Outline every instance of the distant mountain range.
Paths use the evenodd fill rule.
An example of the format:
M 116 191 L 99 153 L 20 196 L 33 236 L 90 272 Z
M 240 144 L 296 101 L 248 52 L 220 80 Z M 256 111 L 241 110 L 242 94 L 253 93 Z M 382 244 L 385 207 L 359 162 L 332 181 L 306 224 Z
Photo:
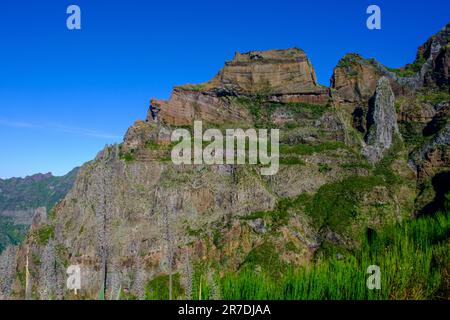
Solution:
M 78 169 L 77 167 L 64 176 L 58 177 L 54 176 L 50 173 L 33 175 L 23 178 L 0 179 L 0 253 L 7 245 L 20 243 L 28 230 L 31 223 L 36 209 L 43 207 L 49 210 L 67 194 L 74 184 Z

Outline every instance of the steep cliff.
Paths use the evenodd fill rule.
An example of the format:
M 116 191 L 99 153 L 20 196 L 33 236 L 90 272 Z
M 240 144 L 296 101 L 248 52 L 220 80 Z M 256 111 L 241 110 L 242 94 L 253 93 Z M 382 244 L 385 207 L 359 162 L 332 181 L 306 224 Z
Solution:
M 399 137 L 399 131 L 397 123 L 397 117 L 394 105 L 395 101 L 395 97 L 392 91 L 389 81 L 386 77 L 382 77 L 378 81 L 375 93 L 373 105 L 369 109 L 369 117 L 370 123 L 367 134 L 365 138 L 367 144 L 363 152 L 371 163 L 377 163 L 382 159 L 386 151 L 390 149 L 394 142 L 394 139 Z

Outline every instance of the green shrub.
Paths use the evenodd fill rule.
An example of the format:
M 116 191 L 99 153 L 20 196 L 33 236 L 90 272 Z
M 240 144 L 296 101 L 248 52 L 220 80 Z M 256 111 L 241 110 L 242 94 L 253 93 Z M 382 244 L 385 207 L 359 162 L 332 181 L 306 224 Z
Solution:
M 281 260 L 278 251 L 275 247 L 273 243 L 267 241 L 251 250 L 245 259 L 243 265 L 254 269 L 259 266 L 261 270 L 272 277 L 278 277 L 282 274 L 285 264 Z
M 319 172 L 324 173 L 326 173 L 332 170 L 332 168 L 327 164 L 319 164 Z
M 50 239 L 54 238 L 54 227 L 50 225 L 44 225 L 37 230 L 37 240 L 40 245 L 46 245 L 49 241 Z
M 170 279 L 169 275 L 162 275 L 153 279 L 147 283 L 146 288 L 146 300 L 169 300 L 169 279 Z M 172 279 L 172 293 L 173 299 L 177 299 L 183 297 L 184 291 L 180 283 L 180 276 L 177 272 L 177 274 L 173 274 Z
M 421 69 L 426 60 L 423 56 L 418 55 L 413 63 L 409 64 L 408 64 L 403 68 L 387 68 L 388 70 L 397 74 L 398 76 L 403 77 L 412 77 L 416 75 Z
M 327 226 L 338 232 L 343 232 L 350 223 L 350 220 L 358 216 L 358 206 L 364 193 L 369 191 L 378 185 L 384 185 L 384 181 L 380 177 L 368 176 L 370 177 L 352 176 L 338 182 L 327 184 L 321 187 L 307 207 L 306 211 L 313 219 L 317 227 L 320 228 Z
M 434 105 L 443 102 L 450 101 L 450 94 L 447 90 L 443 91 L 444 90 L 440 91 L 433 91 L 423 92 L 419 94 L 419 97 L 422 102 L 429 103 Z
M 393 163 L 397 158 L 399 153 L 403 148 L 403 142 L 397 137 L 395 137 L 393 145 L 388 152 L 380 161 L 375 167 L 373 173 L 374 175 L 383 177 L 387 184 L 391 186 L 402 182 L 402 179 L 396 174 L 392 168 Z
M 304 161 L 297 156 L 293 155 L 284 155 L 279 158 L 279 163 L 285 165 L 304 165 L 306 164 L 305 161 Z
M 25 238 L 28 230 L 28 226 L 19 224 L 15 224 L 11 218 L 5 217 L 0 217 L 0 254 L 8 245 L 17 245 L 21 243 Z
M 135 161 L 135 157 L 134 150 L 129 151 L 131 152 L 125 153 L 120 153 L 119 156 L 120 159 L 125 161 L 126 162 L 130 162 Z

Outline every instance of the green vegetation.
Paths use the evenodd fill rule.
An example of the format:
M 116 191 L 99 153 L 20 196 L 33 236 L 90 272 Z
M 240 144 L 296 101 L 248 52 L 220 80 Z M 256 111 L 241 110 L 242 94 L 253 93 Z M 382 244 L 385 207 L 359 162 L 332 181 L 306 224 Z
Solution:
M 300 144 L 294 145 L 280 144 L 280 155 L 293 155 L 291 154 L 300 155 L 308 155 L 316 153 L 322 153 L 328 151 L 332 151 L 340 149 L 344 149 L 348 150 L 348 147 L 344 143 L 337 141 L 328 141 L 318 144 Z
M 351 219 L 356 218 L 359 214 L 359 205 L 362 200 L 363 194 L 370 191 L 376 186 L 385 184 L 382 178 L 371 176 L 367 177 L 357 176 L 352 176 L 338 182 L 327 184 L 321 187 L 307 206 L 306 211 L 312 218 L 317 228 L 329 227 L 333 230 L 339 232 L 344 232 L 350 224 Z
M 319 172 L 324 173 L 326 173 L 332 170 L 332 168 L 327 164 L 319 164 Z
M 203 84 L 189 84 L 181 86 L 178 86 L 175 88 L 187 91 L 194 91 L 198 92 L 205 91 L 207 88 L 207 84 L 205 83 Z
M 37 230 L 37 242 L 41 245 L 46 245 L 49 241 L 50 239 L 54 238 L 54 227 L 50 225 L 44 225 Z
M 327 105 L 303 103 L 300 102 L 296 103 L 281 103 L 266 101 L 267 97 L 260 97 L 252 98 L 240 97 L 235 99 L 236 103 L 247 108 L 252 116 L 256 126 L 259 127 L 273 127 L 274 125 L 271 119 L 274 112 L 281 109 L 292 114 L 294 117 L 300 117 L 306 119 L 318 119 L 331 107 Z M 295 123 L 290 123 L 287 125 L 292 127 Z
M 124 153 L 120 152 L 119 157 L 122 161 L 123 160 L 128 163 L 136 160 L 135 154 L 135 150 L 131 150 L 130 152 L 126 153 Z
M 372 169 L 372 165 L 366 161 L 362 161 L 360 162 L 356 162 L 340 164 L 343 169 L 359 169 L 357 168 L 365 169 L 369 170 Z
M 374 175 L 383 177 L 387 184 L 392 186 L 398 183 L 402 182 L 400 177 L 396 174 L 392 168 L 392 164 L 397 158 L 399 153 L 404 147 L 403 142 L 397 137 L 395 137 L 392 146 L 389 150 L 387 155 L 385 155 L 383 159 L 376 165 L 374 171 L 373 170 Z
M 311 268 L 288 267 L 281 277 L 273 277 L 270 273 L 264 272 L 256 273 L 252 267 L 248 266 L 235 273 L 226 273 L 221 282 L 221 290 L 224 299 L 238 300 L 263 299 L 289 299 L 293 300 L 318 299 L 425 299 L 447 298 L 449 289 L 445 287 L 445 280 L 450 270 L 450 261 L 449 240 L 450 224 L 449 211 L 430 217 L 424 217 L 387 228 L 378 234 L 371 241 L 364 239 L 361 247 L 345 255 L 343 259 L 339 260 L 334 256 L 328 256 L 320 257 Z M 370 290 L 365 286 L 369 275 L 365 272 L 370 265 L 376 265 L 380 267 L 381 273 L 381 290 Z M 269 254 L 273 248 L 268 248 Z
M 249 252 L 243 264 L 243 267 L 253 269 L 260 267 L 262 272 L 267 274 L 273 278 L 280 277 L 286 267 L 285 263 L 281 260 L 278 251 L 272 242 L 266 241 Z
M 402 68 L 387 68 L 388 70 L 397 74 L 398 76 L 403 77 L 412 77 L 416 75 L 421 69 L 424 64 L 425 64 L 426 60 L 423 56 L 419 55 L 418 55 L 413 63 L 409 64 Z
M 286 198 L 278 200 L 277 207 L 272 211 L 261 211 L 250 214 L 241 218 L 243 220 L 253 220 L 261 218 L 265 220 L 267 227 L 273 231 L 277 229 L 278 227 L 286 224 L 290 215 L 290 211 L 298 209 L 305 206 L 311 201 L 312 196 L 304 193 L 293 199 Z
M 399 224 L 389 226 L 371 237 L 363 236 L 359 247 L 352 250 L 336 249 L 328 252 L 323 250 L 309 267 L 297 267 L 283 262 L 274 244 L 269 241 L 265 241 L 250 252 L 237 272 L 226 272 L 221 278 L 213 277 L 217 283 L 211 283 L 208 276 L 211 271 L 204 263 L 197 263 L 194 268 L 194 274 L 192 278 L 192 299 L 211 299 L 214 284 L 218 285 L 223 299 L 230 300 L 316 300 L 323 299 L 342 300 L 353 299 L 357 300 L 402 299 L 447 299 L 450 289 L 445 285 L 450 271 L 450 214 L 450 193 L 447 198 L 446 212 L 437 213 L 432 216 L 425 216 Z M 169 276 L 165 275 L 153 279 L 147 286 L 147 299 L 168 299 Z M 366 285 L 369 275 L 366 270 L 373 265 L 379 266 L 381 273 L 381 289 L 369 290 Z M 178 274 L 174 276 L 174 297 L 185 298 Z M 308 195 L 295 200 L 300 202 L 310 199 Z M 293 206 L 292 201 L 286 201 L 284 205 Z M 336 252 L 342 252 L 341 257 L 337 257 Z M 291 243 L 290 250 L 296 250 Z
M 50 175 L 36 175 L 24 178 L 0 179 L 0 212 L 5 211 L 14 211 L 31 209 L 35 209 L 39 207 L 45 207 L 48 211 L 58 202 L 63 198 L 73 185 L 78 171 L 78 169 L 74 169 L 65 176 L 57 177 Z
M 280 200 L 278 205 L 276 209 L 272 211 L 261 211 L 250 214 L 241 218 L 243 220 L 253 220 L 261 218 L 265 220 L 269 223 L 269 226 L 275 227 L 282 224 L 287 221 L 288 215 L 289 215 L 287 210 L 289 206 L 285 204 L 290 201 L 288 198 L 284 200 Z
M 421 124 L 410 122 L 403 122 L 405 123 L 400 123 L 399 128 L 401 134 L 406 144 L 413 146 L 418 146 L 422 145 L 425 141 L 425 139 L 422 133 L 423 128 Z
M 148 282 L 146 286 L 146 300 L 169 300 L 169 275 L 161 275 Z M 173 296 L 175 300 L 184 296 L 184 291 L 180 283 L 180 274 L 174 274 L 172 278 L 173 288 L 172 286 L 173 292 Z
M 450 101 L 450 94 L 447 89 L 443 90 L 423 90 L 422 92 L 418 93 L 418 97 L 421 102 L 433 104 L 434 105 L 443 102 Z
M 301 159 L 297 156 L 293 155 L 281 155 L 279 161 L 280 164 L 287 165 L 305 165 L 306 163 Z
M 56 218 L 56 209 L 54 206 L 49 212 L 47 216 L 49 217 L 47 218 L 51 221 L 54 221 Z
M 360 56 L 361 55 L 355 54 L 347 54 L 339 61 L 337 67 L 340 68 L 344 69 L 345 71 L 346 76 L 350 78 L 354 78 L 357 77 L 359 70 L 354 67 L 358 64 L 365 63 L 365 59 Z
M 25 237 L 26 233 L 28 229 L 28 226 L 19 224 L 15 224 L 11 218 L 0 217 L 0 254 L 8 245 L 17 245 L 21 243 Z
M 360 55 L 352 53 L 348 54 L 346 54 L 338 63 L 337 67 L 347 69 L 347 70 L 351 68 L 357 63 L 364 60 Z
M 152 150 L 157 150 L 161 149 L 162 146 L 154 141 L 150 140 L 145 143 L 145 147 Z

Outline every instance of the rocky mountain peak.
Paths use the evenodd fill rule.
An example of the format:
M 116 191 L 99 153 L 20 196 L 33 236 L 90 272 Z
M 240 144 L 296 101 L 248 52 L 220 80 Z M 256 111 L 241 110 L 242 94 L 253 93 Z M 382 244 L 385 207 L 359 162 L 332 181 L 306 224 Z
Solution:
M 253 51 L 246 53 L 236 53 L 232 61 L 226 62 L 224 67 L 212 81 L 211 83 L 228 88 L 237 93 L 244 94 L 286 94 L 314 92 L 317 90 L 317 83 L 315 71 L 312 65 L 303 50 L 296 48 L 281 50 Z
M 196 85 L 191 84 L 175 87 L 171 97 L 168 101 L 153 99 L 154 103 L 161 107 L 161 118 L 165 124 L 180 125 L 187 125 L 197 118 L 207 122 L 220 123 L 247 123 L 251 122 L 250 116 L 246 110 L 241 110 L 232 105 L 226 98 L 239 96 L 252 97 L 258 96 L 270 101 L 283 102 L 301 102 L 325 104 L 329 101 L 329 89 L 317 84 L 315 70 L 303 50 L 296 48 L 281 50 L 253 51 L 246 53 L 236 53 L 231 61 L 226 62 L 224 66 L 213 79 L 205 83 Z

